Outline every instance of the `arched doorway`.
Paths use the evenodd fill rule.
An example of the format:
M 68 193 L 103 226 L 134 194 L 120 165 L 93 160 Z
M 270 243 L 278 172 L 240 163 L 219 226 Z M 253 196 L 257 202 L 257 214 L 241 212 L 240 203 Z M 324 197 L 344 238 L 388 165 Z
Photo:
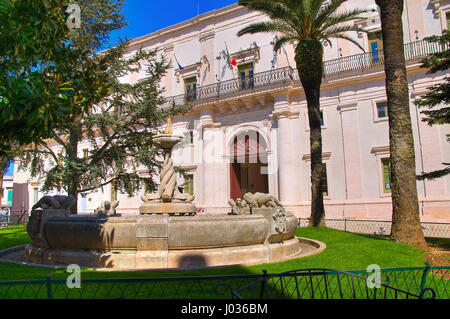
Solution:
M 268 193 L 269 191 L 267 168 L 267 146 L 264 139 L 258 131 L 250 130 L 234 136 L 233 142 L 231 146 L 230 155 L 230 197 L 235 200 L 238 198 L 242 198 L 245 193 L 249 192 L 253 193 L 257 192 Z

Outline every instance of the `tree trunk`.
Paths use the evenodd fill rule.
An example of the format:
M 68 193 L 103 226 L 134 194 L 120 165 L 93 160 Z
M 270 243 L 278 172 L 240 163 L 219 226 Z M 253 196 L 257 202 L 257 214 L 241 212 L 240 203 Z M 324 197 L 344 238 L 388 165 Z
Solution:
M 71 214 L 77 214 L 78 195 L 78 178 L 73 176 L 67 186 L 68 192 L 68 194 L 73 196 L 75 198 L 75 202 L 73 206 L 71 208 Z
M 311 209 L 310 226 L 325 226 L 325 214 L 323 201 L 322 180 L 322 143 L 321 128 L 320 105 L 320 89 L 323 72 L 323 49 L 322 45 L 319 41 L 309 40 L 304 40 L 297 45 L 295 58 L 301 82 L 305 92 L 306 97 L 310 130 L 311 177 Z
M 391 169 L 391 184 L 393 212 L 391 238 L 395 241 L 423 247 L 427 246 L 421 226 L 420 220 L 416 181 L 416 174 L 414 144 L 410 114 L 409 98 L 406 68 L 404 53 L 403 28 L 402 22 L 403 0 L 376 0 L 377 5 L 381 8 L 381 13 L 386 79 L 386 89 L 388 105 Z
M 73 196 L 75 198 L 75 202 L 71 209 L 71 214 L 77 214 L 78 195 L 79 183 L 79 173 L 77 169 L 73 167 L 69 167 L 70 173 L 68 177 L 67 186 L 67 190 L 68 194 Z M 81 137 L 81 130 L 79 126 L 77 127 L 73 126 L 70 130 L 68 145 L 68 154 L 69 162 L 74 162 L 78 156 L 78 144 Z M 78 118 L 73 122 L 78 124 Z

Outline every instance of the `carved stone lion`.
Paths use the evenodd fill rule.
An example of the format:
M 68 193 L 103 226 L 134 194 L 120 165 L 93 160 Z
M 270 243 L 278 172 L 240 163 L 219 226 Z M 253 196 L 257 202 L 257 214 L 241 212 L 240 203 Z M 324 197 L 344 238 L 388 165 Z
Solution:
M 116 208 L 118 207 L 119 203 L 119 201 L 114 201 L 116 202 L 111 203 L 108 201 L 102 201 L 101 204 L 101 206 L 97 208 L 94 212 L 99 217 L 107 217 L 116 216 Z
M 277 198 L 270 194 L 268 194 L 256 192 L 257 193 L 251 194 L 253 193 L 248 193 L 244 194 L 244 199 L 249 206 L 253 208 L 270 207 L 282 207 L 281 203 L 279 202 Z
M 69 212 L 71 207 L 75 204 L 76 200 L 75 199 L 72 195 L 64 196 L 66 195 L 57 195 L 53 196 L 43 196 L 34 206 L 33 204 L 32 210 L 35 210 L 39 208 L 42 208 L 43 210 L 48 209 L 64 209 L 68 212 Z

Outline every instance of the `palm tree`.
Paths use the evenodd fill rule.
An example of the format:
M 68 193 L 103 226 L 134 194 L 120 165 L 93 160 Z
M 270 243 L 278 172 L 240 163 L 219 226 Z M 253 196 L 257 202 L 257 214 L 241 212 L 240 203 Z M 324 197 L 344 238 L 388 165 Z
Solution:
M 386 90 L 388 103 L 389 131 L 390 142 L 392 197 L 393 210 L 391 238 L 395 241 L 401 242 L 423 247 L 427 246 L 421 227 L 417 192 L 414 144 L 410 114 L 408 87 L 404 49 L 402 16 L 404 0 L 375 0 L 381 11 L 381 17 L 386 77 Z
M 368 11 L 361 9 L 356 9 L 337 13 L 338 9 L 346 0 L 239 0 L 239 4 L 253 10 L 261 11 L 270 17 L 271 21 L 254 23 L 245 27 L 238 32 L 238 36 L 263 32 L 280 34 L 274 45 L 274 50 L 279 50 L 283 44 L 289 41 L 296 41 L 295 56 L 296 66 L 306 95 L 310 132 L 311 174 L 311 191 L 312 192 L 310 226 L 323 226 L 325 216 L 321 184 L 322 176 L 322 146 L 320 108 L 320 90 L 323 74 L 323 42 L 331 43 L 330 38 L 336 38 L 348 40 L 364 51 L 360 44 L 348 36 L 347 32 L 354 31 L 364 32 L 366 31 L 356 26 L 344 23 L 358 19 L 362 19 L 359 15 Z

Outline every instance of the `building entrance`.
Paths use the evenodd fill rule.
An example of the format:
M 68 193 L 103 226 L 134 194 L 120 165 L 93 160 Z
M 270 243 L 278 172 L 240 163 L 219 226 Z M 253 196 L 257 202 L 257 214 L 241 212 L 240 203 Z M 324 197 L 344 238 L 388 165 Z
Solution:
M 245 193 L 249 192 L 253 193 L 257 192 L 268 193 L 269 191 L 267 168 L 267 156 L 265 142 L 257 131 L 249 131 L 235 136 L 231 151 L 230 176 L 230 196 L 234 201 L 238 198 L 242 198 Z

